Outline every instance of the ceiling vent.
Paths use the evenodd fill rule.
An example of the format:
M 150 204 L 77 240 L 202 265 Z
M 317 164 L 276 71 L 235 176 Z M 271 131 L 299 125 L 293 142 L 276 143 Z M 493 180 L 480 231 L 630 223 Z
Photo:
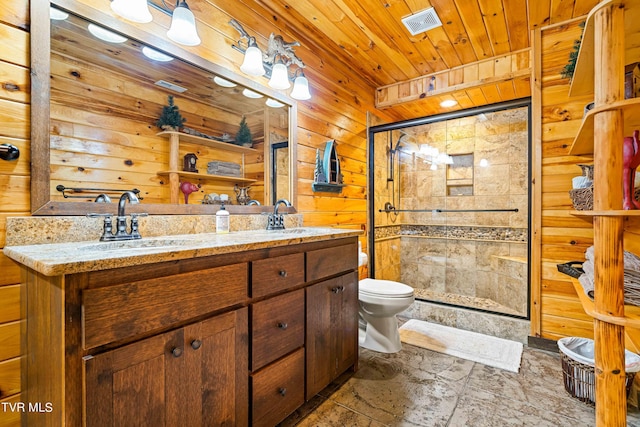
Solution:
M 433 7 L 403 18 L 401 20 L 411 34 L 412 35 L 416 35 L 434 28 L 441 26 L 442 24 Z
M 169 82 L 163 80 L 155 81 L 155 85 L 180 93 L 185 92 L 187 89 Z

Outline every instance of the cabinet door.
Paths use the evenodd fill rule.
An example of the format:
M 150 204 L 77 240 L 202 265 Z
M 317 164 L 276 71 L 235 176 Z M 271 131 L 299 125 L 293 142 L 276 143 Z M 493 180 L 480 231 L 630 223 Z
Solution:
M 185 394 L 173 395 L 168 406 L 171 414 L 179 414 L 166 425 L 201 426 L 248 426 L 248 322 L 247 307 L 185 327 L 184 335 L 184 355 L 186 370 L 177 374 L 185 384 L 181 388 Z
M 175 425 L 206 426 L 247 425 L 248 402 L 247 309 L 243 308 L 167 333 L 158 335 L 84 360 L 86 384 L 84 404 L 87 416 L 87 426 L 144 426 Z
M 184 358 L 177 357 L 183 350 L 183 330 L 179 330 L 163 334 L 92 357 L 85 358 L 84 362 L 86 385 L 84 396 L 84 405 L 86 412 L 86 426 L 150 426 L 169 425 L 166 410 L 167 394 L 175 393 L 177 385 L 170 382 L 172 376 L 168 373 L 178 367 Z
M 358 301 L 357 296 L 357 273 L 352 272 L 342 276 L 315 284 L 306 289 L 307 305 L 306 314 L 307 324 L 306 351 L 307 379 L 306 400 L 310 399 L 350 366 L 355 365 L 358 353 L 357 342 Z

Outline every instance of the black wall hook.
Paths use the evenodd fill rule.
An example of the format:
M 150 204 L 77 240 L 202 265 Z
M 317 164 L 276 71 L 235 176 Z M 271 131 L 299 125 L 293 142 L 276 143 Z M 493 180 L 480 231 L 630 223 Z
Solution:
M 19 149 L 15 146 L 10 144 L 0 144 L 0 159 L 9 161 L 18 159 L 20 154 L 20 153 Z

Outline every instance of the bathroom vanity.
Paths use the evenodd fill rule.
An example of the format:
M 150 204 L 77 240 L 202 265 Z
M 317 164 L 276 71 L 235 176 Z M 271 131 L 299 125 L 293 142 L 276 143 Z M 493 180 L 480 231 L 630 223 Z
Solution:
M 23 386 L 23 402 L 52 410 L 24 412 L 26 425 L 68 426 L 177 425 L 241 425 L 274 426 L 346 370 L 358 368 L 358 314 L 357 230 L 302 228 L 272 232 L 250 231 L 224 235 L 202 234 L 158 237 L 126 242 L 89 242 L 5 247 L 5 254 L 22 264 L 25 319 Z

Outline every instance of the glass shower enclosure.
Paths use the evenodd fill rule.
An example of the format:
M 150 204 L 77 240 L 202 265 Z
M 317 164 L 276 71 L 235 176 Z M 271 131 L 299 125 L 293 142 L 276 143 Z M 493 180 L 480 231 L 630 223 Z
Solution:
M 530 100 L 526 99 L 407 121 L 371 127 L 369 131 L 369 193 L 370 223 L 369 244 L 371 277 L 402 282 L 414 287 L 416 299 L 525 319 L 529 318 L 529 260 L 530 196 Z

